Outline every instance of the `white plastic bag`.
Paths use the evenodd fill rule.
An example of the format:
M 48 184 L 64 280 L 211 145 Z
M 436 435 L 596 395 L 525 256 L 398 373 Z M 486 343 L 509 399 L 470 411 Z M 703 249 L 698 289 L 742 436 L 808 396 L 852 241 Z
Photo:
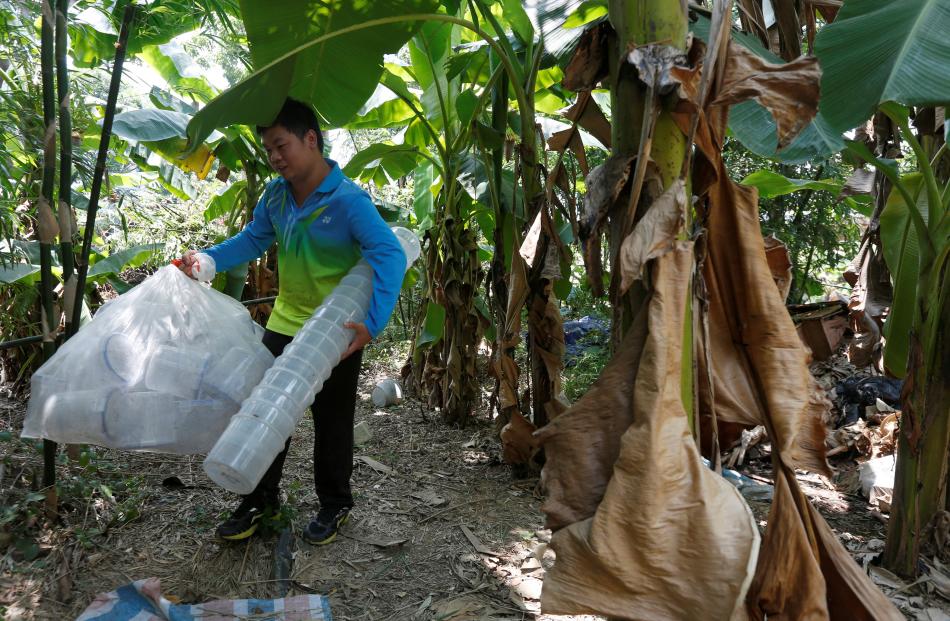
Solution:
M 166 266 L 125 294 L 103 306 L 92 321 L 67 342 L 32 377 L 30 399 L 22 437 L 50 439 L 62 443 L 88 443 L 114 448 L 187 454 L 209 452 L 231 418 L 273 362 L 273 357 L 261 342 L 262 330 L 239 302 L 188 277 L 174 266 Z

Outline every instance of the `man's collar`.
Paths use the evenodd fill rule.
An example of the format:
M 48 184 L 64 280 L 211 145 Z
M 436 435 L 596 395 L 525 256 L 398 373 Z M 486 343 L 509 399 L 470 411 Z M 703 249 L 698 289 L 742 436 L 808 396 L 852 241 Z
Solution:
M 342 182 L 344 178 L 342 171 L 337 162 L 331 159 L 327 158 L 326 161 L 330 168 L 330 169 L 327 175 L 315 190 L 318 193 L 329 193 L 336 189 Z

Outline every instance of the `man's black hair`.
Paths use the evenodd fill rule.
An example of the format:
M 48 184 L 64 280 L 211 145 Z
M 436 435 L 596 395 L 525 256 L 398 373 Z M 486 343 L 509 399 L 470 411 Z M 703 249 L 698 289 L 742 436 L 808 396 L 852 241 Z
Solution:
M 317 118 L 312 108 L 307 104 L 288 97 L 276 118 L 267 126 L 257 126 L 256 130 L 259 136 L 268 128 L 279 125 L 303 140 L 308 130 L 316 131 L 318 151 L 323 154 L 324 138 Z

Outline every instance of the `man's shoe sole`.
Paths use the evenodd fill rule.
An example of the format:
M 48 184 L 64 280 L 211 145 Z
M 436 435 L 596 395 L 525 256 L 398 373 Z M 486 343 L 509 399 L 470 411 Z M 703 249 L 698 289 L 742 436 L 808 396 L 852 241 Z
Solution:
M 228 535 L 217 534 L 219 538 L 229 541 L 238 541 L 246 539 L 252 536 L 256 531 L 259 525 L 259 522 L 263 515 L 259 514 L 254 517 L 251 525 L 245 530 L 239 533 Z
M 337 537 L 340 528 L 347 523 L 349 517 L 348 513 L 343 519 L 339 521 L 337 525 L 337 530 L 333 534 L 326 538 L 322 540 L 318 541 L 307 537 L 305 533 L 303 537 L 306 542 L 315 545 L 326 545 L 333 542 Z

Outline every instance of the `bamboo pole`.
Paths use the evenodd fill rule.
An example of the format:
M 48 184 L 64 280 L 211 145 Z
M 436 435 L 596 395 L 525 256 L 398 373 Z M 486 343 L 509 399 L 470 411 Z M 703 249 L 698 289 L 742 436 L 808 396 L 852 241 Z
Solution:
M 115 57 L 103 123 L 98 154 L 94 172 L 81 251 L 77 261 L 77 281 L 75 299 L 72 310 L 71 332 L 67 334 L 67 338 L 78 330 L 83 302 L 83 295 L 88 268 L 88 262 L 95 225 L 95 221 L 111 136 L 112 127 L 129 34 L 136 9 L 135 4 L 128 4 L 124 12 Z
M 72 135 L 70 108 L 70 92 L 67 59 L 67 26 L 68 0 L 57 0 L 56 11 L 55 46 L 59 111 L 60 145 L 60 168 L 58 202 L 58 220 L 60 236 L 60 250 L 64 288 L 63 300 L 68 304 L 73 298 L 71 288 L 75 285 L 73 252 L 74 220 L 71 203 L 72 157 Z M 71 308 L 67 306 L 65 310 L 66 332 L 70 333 L 72 318 Z
M 40 198 L 37 209 L 38 232 L 40 247 L 41 276 L 40 280 L 41 324 L 43 339 L 43 359 L 49 359 L 55 351 L 54 335 L 59 321 L 54 321 L 53 310 L 52 246 L 57 234 L 56 221 L 51 210 L 55 178 L 56 154 L 54 72 L 54 20 L 51 0 L 44 0 L 42 6 L 41 29 L 41 68 L 44 120 L 43 173 Z M 43 485 L 48 488 L 55 483 L 55 465 L 56 443 L 44 439 L 44 462 Z

